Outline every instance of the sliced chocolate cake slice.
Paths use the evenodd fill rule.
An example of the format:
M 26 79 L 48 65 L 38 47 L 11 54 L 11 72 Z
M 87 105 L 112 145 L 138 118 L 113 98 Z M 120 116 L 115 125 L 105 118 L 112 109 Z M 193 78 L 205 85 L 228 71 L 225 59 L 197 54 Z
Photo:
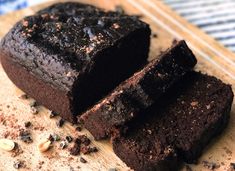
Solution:
M 131 75 L 147 62 L 150 40 L 150 29 L 148 25 L 135 17 L 125 15 L 115 12 L 106 12 L 93 6 L 89 5 L 72 2 L 66 2 L 53 5 L 43 10 L 32 16 L 27 17 L 17 23 L 2 40 L 0 46 L 1 54 L 0 54 L 2 65 L 8 76 L 16 85 L 39 103 L 60 114 L 63 118 L 73 122 L 78 114 L 85 110 L 89 106 L 96 102 L 107 93 L 116 87 L 119 83 L 127 78 Z
M 214 77 L 195 72 L 192 72 L 186 76 L 183 80 L 163 97 L 162 100 L 157 103 L 146 111 L 132 122 L 128 123 L 128 130 L 123 134 L 116 134 L 116 137 L 113 137 L 113 148 L 115 153 L 129 166 L 137 171 L 148 171 L 152 170 L 156 171 L 177 170 L 177 159 L 185 161 L 190 163 L 197 159 L 201 154 L 206 145 L 218 134 L 225 128 L 228 122 L 233 98 L 233 93 L 230 85 L 227 85 Z
M 140 111 L 147 108 L 153 104 L 163 94 L 189 71 L 193 68 L 196 63 L 196 59 L 192 52 L 188 47 L 184 41 L 179 41 L 170 48 L 159 57 L 159 59 L 156 59 L 150 62 L 144 68 L 122 83 L 107 96 L 96 105 L 81 116 L 81 120 L 86 128 L 90 131 L 97 141 L 98 140 L 110 136 L 115 129 L 119 129 L 126 125 L 124 124 L 131 120 L 141 113 Z

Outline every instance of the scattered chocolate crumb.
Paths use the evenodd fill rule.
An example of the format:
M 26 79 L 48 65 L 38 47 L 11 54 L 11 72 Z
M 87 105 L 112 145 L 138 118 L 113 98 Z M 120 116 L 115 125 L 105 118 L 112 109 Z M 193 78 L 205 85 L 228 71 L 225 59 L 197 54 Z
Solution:
M 117 169 L 115 168 L 109 168 L 108 171 L 117 171 Z
M 22 129 L 21 129 L 19 133 L 20 139 L 21 140 L 26 143 L 32 143 L 33 141 L 31 137 L 31 133 L 29 131 Z
M 81 150 L 80 151 L 84 154 L 89 154 L 89 147 L 85 146 L 81 147 Z
M 12 152 L 11 156 L 14 157 L 15 157 L 23 153 L 23 151 L 20 147 L 18 143 L 15 142 L 15 147 Z
M 157 38 L 159 36 L 155 33 L 153 33 L 152 36 L 153 38 Z
M 91 142 L 89 138 L 85 135 L 82 135 L 78 137 L 81 141 L 81 143 L 85 145 L 86 146 L 90 145 Z
M 75 156 L 80 154 L 80 144 L 78 143 L 74 143 L 73 145 L 69 150 L 71 155 Z
M 87 162 L 82 156 L 80 159 L 80 162 L 84 163 L 88 163 Z
M 24 126 L 27 128 L 31 126 L 32 125 L 30 121 L 28 121 L 24 123 Z
M 27 94 L 23 94 L 19 96 L 19 98 L 24 100 L 27 99 L 28 99 L 28 98 Z
M 73 140 L 74 139 L 70 136 L 66 136 L 65 138 L 68 143 L 72 142 Z
M 206 161 L 202 161 L 203 167 L 207 168 L 208 169 L 212 170 L 216 169 L 220 167 L 220 165 L 213 162 Z
M 65 122 L 62 118 L 57 121 L 59 122 L 56 122 L 56 124 L 58 127 L 62 127 L 64 124 Z
M 115 8 L 115 12 L 119 13 L 120 14 L 125 14 L 125 12 L 122 6 L 120 5 L 116 5 Z
M 65 149 L 68 145 L 66 141 L 61 141 L 60 146 L 61 149 Z
M 57 113 L 53 111 L 51 111 L 50 114 L 50 116 L 48 117 L 52 118 L 59 115 L 57 114 L 59 113 Z
M 90 152 L 98 152 L 98 151 L 97 147 L 91 147 L 90 150 Z
M 82 128 L 81 126 L 77 126 L 75 130 L 79 132 L 83 129 Z
M 52 142 L 54 142 L 54 137 L 50 134 L 48 138 L 47 139 Z
M 88 154 L 96 152 L 98 152 L 98 149 L 95 147 L 84 146 L 82 147 L 81 148 L 81 152 L 84 154 Z
M 81 140 L 79 136 L 78 138 L 76 138 L 74 142 L 78 144 L 81 144 Z
M 31 113 L 34 114 L 38 114 L 38 109 L 35 107 L 31 107 L 30 110 Z
M 21 161 L 18 160 L 14 162 L 13 166 L 15 169 L 19 169 L 23 167 L 24 167 L 24 163 L 25 162 Z

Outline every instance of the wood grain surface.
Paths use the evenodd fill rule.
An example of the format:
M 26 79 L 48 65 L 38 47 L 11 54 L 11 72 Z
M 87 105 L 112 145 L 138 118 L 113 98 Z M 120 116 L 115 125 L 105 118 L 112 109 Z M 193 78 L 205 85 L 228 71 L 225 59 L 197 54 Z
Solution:
M 52 149 L 45 153 L 40 153 L 37 148 L 38 142 L 51 134 L 56 133 L 63 137 L 67 135 L 75 136 L 82 134 L 86 134 L 93 140 L 92 136 L 85 129 L 81 132 L 75 131 L 75 127 L 68 123 L 61 128 L 56 127 L 56 122 L 59 118 L 49 119 L 49 110 L 41 106 L 39 114 L 35 115 L 31 115 L 29 104 L 32 99 L 27 100 L 23 100 L 18 97 L 23 93 L 13 85 L 4 72 L 0 65 L 0 138 L 6 136 L 18 143 L 21 148 L 23 153 L 14 157 L 12 152 L 6 152 L 0 149 L 0 171 L 16 170 L 12 166 L 18 159 L 25 162 L 26 167 L 20 170 L 43 170 L 70 171 L 72 167 L 74 170 L 91 171 L 104 171 L 114 167 L 118 170 L 130 170 L 113 152 L 109 141 L 91 142 L 100 149 L 98 153 L 82 156 L 88 161 L 86 164 L 79 162 L 80 156 L 72 157 L 67 150 L 63 150 L 59 149 L 59 143 L 55 143 Z M 81 2 L 89 3 L 110 10 L 114 9 L 116 5 L 122 5 L 126 12 L 130 14 L 134 14 L 143 15 L 142 19 L 151 25 L 152 32 L 158 36 L 151 41 L 150 59 L 156 57 L 160 52 L 169 47 L 174 39 L 185 39 L 196 55 L 199 61 L 196 69 L 215 76 L 232 85 L 234 91 L 235 79 L 235 55 L 226 49 L 213 39 L 194 26 L 190 24 L 175 13 L 168 7 L 159 0 L 81 0 Z M 212 142 L 206 149 L 203 155 L 199 160 L 198 165 L 190 165 L 194 171 L 206 170 L 202 164 L 203 160 L 214 162 L 220 165 L 216 170 L 228 170 L 230 162 L 235 162 L 235 109 L 233 104 L 230 121 L 228 126 L 221 136 L 215 138 Z M 24 16 L 33 14 L 36 11 L 53 3 L 54 1 L 48 3 L 11 13 L 4 16 L 0 16 L 0 37 L 4 36 L 9 29 L 20 19 Z M 20 128 L 24 128 L 24 122 L 31 121 L 33 126 L 29 128 L 33 137 L 33 143 L 26 144 L 19 140 L 17 136 Z

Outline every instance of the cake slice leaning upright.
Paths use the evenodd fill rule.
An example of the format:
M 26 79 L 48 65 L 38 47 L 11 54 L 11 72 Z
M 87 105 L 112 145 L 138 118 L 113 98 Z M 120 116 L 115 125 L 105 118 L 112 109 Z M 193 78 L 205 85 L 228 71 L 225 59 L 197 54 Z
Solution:
M 231 106 L 233 99 L 233 93 L 230 85 L 225 84 L 221 81 L 214 77 L 195 72 L 191 72 L 181 82 L 170 91 L 153 106 L 144 112 L 144 115 L 138 115 L 141 116 L 128 124 L 129 126 L 125 134 L 115 134 L 119 136 L 113 137 L 113 149 L 117 156 L 125 162 L 130 167 L 137 171 L 176 171 L 179 165 L 179 161 L 184 161 L 190 163 L 196 160 L 201 154 L 206 145 L 217 135 L 223 131 L 229 120 Z
M 140 112 L 149 107 L 161 98 L 160 97 L 166 92 L 188 72 L 192 70 L 196 63 L 196 59 L 194 55 L 185 42 L 182 40 L 173 45 L 160 56 L 156 59 L 150 62 L 139 71 L 135 73 L 132 77 L 123 82 L 107 96 L 93 107 L 83 114 L 81 116 L 79 119 L 83 122 L 85 126 L 92 134 L 95 138 L 97 140 L 109 137 L 116 132 L 116 129 L 125 131 L 126 123 L 132 120 L 140 114 L 145 114 Z
M 110 11 L 106 12 L 93 6 L 89 5 L 72 2 L 54 4 L 32 16 L 27 17 L 18 22 L 7 34 L 2 40 L 0 44 L 0 55 L 3 68 L 12 82 L 30 96 L 34 98 L 37 102 L 58 113 L 65 119 L 74 123 L 77 115 L 96 102 L 103 96 L 136 71 L 147 62 L 150 40 L 150 30 L 149 25 L 132 16 L 125 15 Z

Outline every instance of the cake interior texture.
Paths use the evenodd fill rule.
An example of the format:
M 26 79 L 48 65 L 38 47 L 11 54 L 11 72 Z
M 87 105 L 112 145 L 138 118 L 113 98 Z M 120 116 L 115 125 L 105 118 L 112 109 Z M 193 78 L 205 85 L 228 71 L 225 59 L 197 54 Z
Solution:
M 74 123 L 77 115 L 96 102 L 122 81 L 127 78 L 147 62 L 150 40 L 150 30 L 149 26 L 135 17 L 125 15 L 115 12 L 106 12 L 93 6 L 72 2 L 66 2 L 53 5 L 39 12 L 32 16 L 27 17 L 17 23 L 2 40 L 0 45 L 2 65 L 8 76 L 17 86 L 30 96 L 34 98 L 37 102 L 58 113 L 65 119 Z
M 196 63 L 196 58 L 188 47 L 185 41 L 179 41 L 170 48 L 164 52 L 161 56 L 145 65 L 141 70 L 137 72 L 131 77 L 123 82 L 107 96 L 93 107 L 89 110 L 83 114 L 80 117 L 83 122 L 85 127 L 92 133 L 96 140 L 103 139 L 111 136 L 111 134 L 121 127 L 125 126 L 125 123 L 131 120 L 141 113 L 140 111 L 145 109 L 149 107 L 153 104 L 158 100 L 161 100 L 161 96 L 166 92 L 178 81 L 188 72 L 192 70 Z
M 143 112 L 145 113 L 128 124 L 129 126 L 126 132 L 113 137 L 113 147 L 114 151 L 127 165 L 136 170 L 157 170 L 161 171 L 168 170 L 177 170 L 177 166 L 179 166 L 179 161 L 184 161 L 190 163 L 194 162 L 201 154 L 206 145 L 217 135 L 222 132 L 228 123 L 230 110 L 233 99 L 233 94 L 231 86 L 225 84 L 216 78 L 193 71 L 186 76 L 180 83 L 169 91 L 160 102 Z

